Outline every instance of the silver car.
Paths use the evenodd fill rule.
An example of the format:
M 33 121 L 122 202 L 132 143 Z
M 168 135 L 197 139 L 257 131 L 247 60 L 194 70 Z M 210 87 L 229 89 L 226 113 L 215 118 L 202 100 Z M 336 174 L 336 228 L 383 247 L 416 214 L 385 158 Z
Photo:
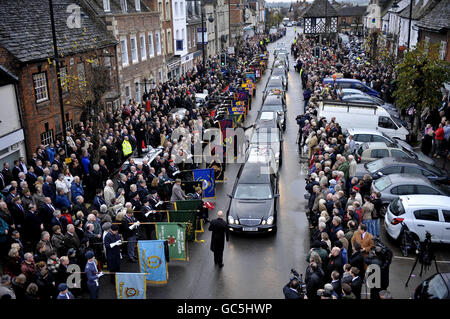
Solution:
M 412 174 L 401 174 L 392 174 L 381 177 L 378 179 L 372 181 L 371 192 L 381 192 L 381 200 L 383 204 L 381 215 L 384 216 L 388 205 L 395 199 L 402 195 L 439 195 L 450 196 L 450 190 L 445 186 L 438 185 L 431 182 L 425 176 Z

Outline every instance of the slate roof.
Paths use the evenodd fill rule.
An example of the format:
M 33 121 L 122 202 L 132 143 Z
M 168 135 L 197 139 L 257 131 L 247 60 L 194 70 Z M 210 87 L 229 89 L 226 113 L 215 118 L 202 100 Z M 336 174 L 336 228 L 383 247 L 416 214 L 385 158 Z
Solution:
M 337 17 L 338 15 L 337 11 L 336 10 L 328 1 L 329 0 L 315 0 L 303 16 L 303 18 L 308 17 L 325 17 L 325 15 L 328 17 Z
M 412 20 L 419 20 L 423 17 L 435 7 L 440 1 L 441 0 L 429 0 L 427 4 L 423 5 L 424 4 L 424 0 L 416 0 L 412 12 Z M 401 12 L 399 15 L 402 18 L 409 19 L 410 5 L 407 5 Z M 448 3 L 448 0 L 443 0 L 443 1 Z
M 367 6 L 350 6 L 346 7 L 343 7 L 338 10 L 338 16 L 343 17 L 360 16 L 364 16 L 365 13 L 367 9 Z
M 445 29 L 450 29 L 450 2 L 446 0 L 442 0 L 416 24 L 421 28 L 435 30 L 439 31 Z
M 21 62 L 26 62 L 43 60 L 54 56 L 49 7 L 48 1 L 25 0 L 0 0 L 0 45 L 7 50 Z M 66 56 L 88 51 L 116 44 L 118 42 L 106 31 L 106 26 L 93 16 L 86 15 L 87 11 L 81 6 L 81 28 L 68 28 L 67 21 L 70 14 L 66 12 L 69 5 L 74 4 L 81 5 L 81 0 L 55 0 L 53 5 L 58 47 L 60 52 Z

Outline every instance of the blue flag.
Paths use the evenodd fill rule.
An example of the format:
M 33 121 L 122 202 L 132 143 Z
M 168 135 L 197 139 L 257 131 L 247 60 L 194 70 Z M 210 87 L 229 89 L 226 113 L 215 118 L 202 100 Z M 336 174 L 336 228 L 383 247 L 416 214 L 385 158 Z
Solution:
M 146 299 L 146 283 L 145 274 L 139 273 L 116 273 L 116 291 L 117 299 Z
M 215 186 L 214 169 L 209 168 L 211 169 L 195 169 L 194 172 L 194 180 L 197 181 L 202 181 L 202 185 L 203 195 L 206 198 L 211 198 L 216 196 L 215 193 Z
M 168 269 L 166 261 L 165 253 L 164 240 L 145 240 L 141 241 L 138 241 L 138 245 L 139 263 L 141 272 L 147 274 L 146 278 L 147 282 L 152 283 L 160 284 L 167 283 L 168 277 Z

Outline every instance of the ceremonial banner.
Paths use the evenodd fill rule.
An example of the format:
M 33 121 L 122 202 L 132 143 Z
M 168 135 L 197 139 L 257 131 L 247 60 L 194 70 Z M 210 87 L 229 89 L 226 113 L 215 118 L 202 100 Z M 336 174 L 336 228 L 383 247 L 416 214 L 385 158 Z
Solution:
M 165 255 L 164 240 L 143 240 L 138 242 L 138 247 L 139 261 L 140 269 L 142 273 L 146 273 L 146 279 L 148 283 L 162 284 L 167 283 L 168 277 L 168 268 Z
M 195 233 L 196 227 L 197 213 L 194 211 L 188 212 L 182 211 L 184 212 L 170 211 L 169 210 L 168 217 L 169 222 L 182 222 L 186 223 L 186 240 L 191 241 L 195 240 Z
M 168 242 L 169 250 L 169 255 L 171 260 L 188 260 L 186 251 L 187 247 L 186 236 L 186 224 L 178 223 L 167 223 L 161 222 L 156 224 L 156 236 L 158 240 L 164 240 Z
M 210 169 L 195 169 L 193 172 L 195 181 L 201 181 L 202 183 L 203 197 L 206 198 L 215 198 L 215 186 L 214 169 L 208 168 Z
M 115 273 L 116 283 L 116 293 L 117 299 L 146 299 L 146 281 L 145 274 L 141 273 Z

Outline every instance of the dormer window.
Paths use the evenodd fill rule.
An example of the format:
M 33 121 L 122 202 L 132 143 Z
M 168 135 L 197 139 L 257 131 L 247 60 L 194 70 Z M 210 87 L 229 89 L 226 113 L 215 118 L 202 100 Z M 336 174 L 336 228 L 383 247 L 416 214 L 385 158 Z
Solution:
M 110 12 L 110 0 L 103 0 L 103 8 L 105 12 Z
M 141 11 L 141 7 L 140 0 L 135 0 L 135 5 L 136 11 Z

